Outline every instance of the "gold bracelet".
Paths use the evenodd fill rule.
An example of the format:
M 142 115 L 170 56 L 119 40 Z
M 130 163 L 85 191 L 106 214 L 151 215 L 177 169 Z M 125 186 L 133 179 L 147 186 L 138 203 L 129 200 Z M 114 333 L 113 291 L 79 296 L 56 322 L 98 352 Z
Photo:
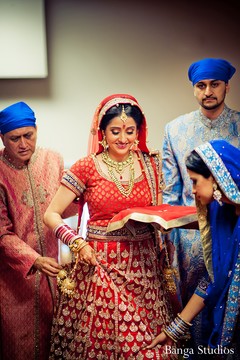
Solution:
M 166 329 L 163 329 L 163 332 L 170 338 L 175 342 L 179 341 L 173 337 Z
M 181 317 L 180 313 L 178 313 L 177 316 L 179 319 L 190 327 L 193 325 L 193 324 L 186 321 Z
M 74 252 L 78 252 L 79 251 L 79 247 L 81 247 L 81 245 L 86 241 L 81 237 L 80 236 L 76 238 L 69 246 L 70 250 Z
M 89 245 L 88 242 L 87 242 L 84 240 L 83 239 L 84 243 L 82 243 L 80 247 L 79 247 L 77 251 L 79 252 L 81 250 L 86 246 Z

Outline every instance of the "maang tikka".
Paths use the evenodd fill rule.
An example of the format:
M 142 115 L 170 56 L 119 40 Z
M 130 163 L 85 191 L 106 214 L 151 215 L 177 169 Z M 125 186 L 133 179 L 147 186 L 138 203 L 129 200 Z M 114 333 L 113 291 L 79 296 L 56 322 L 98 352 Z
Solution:
M 128 118 L 128 117 L 125 111 L 124 105 L 122 105 L 122 111 L 120 117 L 121 120 L 125 123 Z
M 215 183 L 213 183 L 213 197 L 219 204 L 221 207 L 223 204 L 221 200 L 222 196 L 222 194 L 220 190 L 219 191 L 217 184 Z

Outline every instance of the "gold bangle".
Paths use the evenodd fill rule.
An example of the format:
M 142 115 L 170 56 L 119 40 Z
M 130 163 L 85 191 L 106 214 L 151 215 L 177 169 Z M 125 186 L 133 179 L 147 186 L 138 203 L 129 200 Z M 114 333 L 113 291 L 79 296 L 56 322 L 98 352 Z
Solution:
M 163 332 L 170 338 L 175 342 L 177 343 L 178 340 L 176 339 L 171 335 L 170 334 L 166 329 L 163 329 Z
M 88 242 L 87 243 L 84 239 L 84 244 L 83 242 L 77 251 L 78 251 L 78 252 L 84 248 L 85 246 L 89 245 Z
M 70 246 L 76 243 L 80 240 L 82 240 L 80 239 L 84 240 L 81 236 L 77 234 L 78 235 L 76 235 L 69 241 L 68 245 Z
M 192 323 L 185 321 L 181 316 L 179 312 L 177 315 L 178 318 L 190 327 L 193 325 Z
M 75 252 L 79 251 L 79 247 L 81 247 L 81 245 L 86 241 L 81 237 L 79 237 L 75 239 L 69 246 L 70 250 L 74 252 Z

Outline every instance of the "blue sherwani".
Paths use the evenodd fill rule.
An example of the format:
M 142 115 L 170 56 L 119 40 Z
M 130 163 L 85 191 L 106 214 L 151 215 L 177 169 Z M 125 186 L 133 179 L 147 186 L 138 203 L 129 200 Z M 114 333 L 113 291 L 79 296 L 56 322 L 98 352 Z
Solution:
M 202 143 L 215 139 L 224 139 L 240 149 L 240 113 L 225 106 L 223 111 L 217 119 L 211 120 L 204 116 L 200 110 L 197 110 L 181 116 L 173 120 L 166 125 L 163 144 L 163 175 L 166 183 L 166 187 L 163 194 L 163 202 L 175 205 L 195 205 L 195 201 L 192 193 L 192 185 L 185 164 L 185 157 L 189 152 Z M 179 269 L 181 281 L 180 286 L 184 305 L 193 293 L 205 269 L 204 265 L 199 230 L 173 230 L 171 236 L 176 248 L 176 253 L 174 265 Z

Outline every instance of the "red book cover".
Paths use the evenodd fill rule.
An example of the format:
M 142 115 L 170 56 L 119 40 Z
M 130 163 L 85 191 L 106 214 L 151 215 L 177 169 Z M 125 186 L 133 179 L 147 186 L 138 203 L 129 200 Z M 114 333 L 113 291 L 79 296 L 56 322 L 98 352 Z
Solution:
M 197 216 L 196 207 L 192 206 L 181 206 L 165 204 L 161 204 L 163 205 L 155 206 L 139 207 L 129 208 L 121 211 L 117 214 L 111 219 L 107 228 L 107 232 L 108 232 L 122 228 L 129 220 L 133 220 L 146 223 L 150 223 L 157 224 L 161 227 L 166 230 L 177 227 L 180 227 L 197 221 Z

